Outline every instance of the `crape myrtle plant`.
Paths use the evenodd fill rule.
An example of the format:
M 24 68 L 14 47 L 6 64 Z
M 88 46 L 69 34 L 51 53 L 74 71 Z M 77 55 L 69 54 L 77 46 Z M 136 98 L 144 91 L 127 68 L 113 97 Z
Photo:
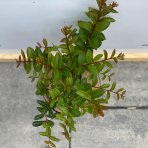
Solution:
M 37 127 L 42 126 L 45 130 L 39 133 L 41 135 L 47 137 L 46 143 L 48 147 L 56 147 L 55 142 L 61 140 L 53 135 L 52 129 L 56 120 L 58 120 L 60 125 L 63 128 L 62 133 L 68 141 L 70 138 L 69 129 L 76 132 L 75 123 L 76 125 L 75 118 L 84 116 L 86 113 L 90 113 L 95 117 L 104 116 L 104 109 L 105 111 L 112 92 L 116 96 L 118 100 L 124 98 L 125 92 L 124 88 L 116 89 L 116 82 L 112 82 L 111 78 L 115 74 L 111 72 L 113 61 L 117 64 L 119 60 L 124 60 L 124 54 L 122 53 L 116 54 L 115 48 L 110 55 L 105 49 L 95 56 L 93 56 L 93 52 L 99 48 L 105 39 L 103 32 L 105 30 L 109 27 L 111 23 L 116 21 L 114 19 L 108 16 L 108 14 L 113 13 L 117 13 L 114 7 L 117 7 L 117 3 L 113 2 L 108 4 L 107 0 L 97 0 L 98 9 L 89 7 L 89 8 L 86 14 L 90 21 L 78 21 L 77 29 L 71 26 L 66 26 L 60 30 L 62 31 L 63 37 L 60 45 L 48 44 L 47 40 L 44 38 L 42 43 L 37 43 L 37 46 L 35 48 L 27 47 L 26 53 L 21 49 L 21 54 L 16 61 L 18 67 L 22 64 L 27 74 L 28 74 L 32 81 L 36 80 L 36 95 L 42 96 L 44 98 L 37 101 L 39 114 L 34 117 L 33 126 Z

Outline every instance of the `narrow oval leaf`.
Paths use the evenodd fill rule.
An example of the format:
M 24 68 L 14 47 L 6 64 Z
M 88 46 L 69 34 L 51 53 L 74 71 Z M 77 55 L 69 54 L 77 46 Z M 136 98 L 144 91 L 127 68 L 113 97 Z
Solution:
M 103 57 L 103 54 L 99 54 L 95 56 L 93 60 L 95 61 L 93 62 L 97 62 L 99 60 Z
M 92 62 L 93 58 L 93 52 L 90 50 L 88 50 L 86 54 L 86 59 L 88 63 Z
M 110 90 L 113 91 L 114 90 L 116 86 L 116 82 L 114 82 L 111 87 Z
M 75 117 L 79 117 L 81 114 L 78 107 L 74 107 L 70 109 L 70 113 Z
M 54 141 L 59 142 L 61 140 L 53 136 L 50 136 L 50 139 Z
M 31 124 L 35 127 L 37 127 L 42 125 L 45 121 L 35 121 Z
M 104 54 L 104 59 L 107 59 L 108 58 L 108 54 L 106 50 L 103 50 Z
M 113 66 L 112 66 L 111 62 L 107 61 L 104 61 L 104 63 L 107 67 L 111 69 Z
M 101 88 L 107 88 L 111 85 L 109 84 L 105 84 L 101 85 Z
M 84 64 L 86 60 L 86 57 L 84 53 L 81 53 L 78 57 L 78 63 L 80 64 Z
M 116 50 L 114 49 L 111 55 L 111 58 L 115 58 L 114 57 L 116 53 Z
M 26 61 L 26 57 L 24 52 L 25 51 L 21 50 L 21 54 L 22 56 L 24 61 Z
M 34 120 L 38 120 L 43 118 L 44 116 L 44 114 L 38 114 L 40 115 L 36 115 L 34 118 Z
M 79 27 L 84 29 L 90 32 L 92 31 L 92 23 L 91 22 L 79 21 L 78 20 L 78 25 Z
M 48 43 L 45 37 L 43 40 L 43 43 L 46 48 L 48 45 Z
M 24 62 L 24 68 L 27 74 L 29 74 L 31 71 L 31 62 Z
M 90 94 L 84 91 L 77 91 L 76 94 L 77 94 L 81 97 L 86 99 L 91 100 L 91 98 Z
M 94 32 L 98 32 L 98 33 L 103 31 L 107 29 L 109 26 L 111 22 L 115 22 L 115 20 L 113 18 L 107 17 L 105 18 L 104 18 L 97 23 L 96 27 Z
M 45 107 L 46 105 L 46 103 L 45 102 L 41 100 L 37 100 L 37 103 L 42 106 Z
M 30 47 L 28 47 L 27 50 L 27 56 L 29 60 L 31 59 L 35 59 L 36 58 L 34 49 Z
M 118 93 L 123 91 L 124 89 L 125 88 L 121 88 L 116 92 Z

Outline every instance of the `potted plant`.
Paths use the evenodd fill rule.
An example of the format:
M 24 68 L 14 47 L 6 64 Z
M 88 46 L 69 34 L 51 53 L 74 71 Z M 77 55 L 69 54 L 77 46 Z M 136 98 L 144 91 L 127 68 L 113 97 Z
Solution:
M 62 31 L 63 37 L 60 45 L 48 45 L 47 39 L 43 38 L 43 43 L 37 43 L 37 46 L 35 48 L 27 47 L 26 53 L 22 50 L 18 60 L 16 60 L 18 68 L 22 63 L 27 74 L 30 74 L 29 78 L 31 78 L 32 82 L 37 79 L 36 90 L 36 95 L 42 96 L 44 98 L 37 101 L 39 114 L 34 117 L 33 127 L 34 125 L 35 127 L 42 126 L 45 130 L 44 132 L 40 132 L 39 134 L 48 138 L 45 142 L 47 145 L 47 147 L 56 147 L 55 142 L 60 140 L 52 134 L 52 128 L 54 125 L 54 121 L 58 120 L 63 130 L 62 134 L 64 135 L 67 140 L 70 140 L 69 129 L 76 132 L 75 123 L 76 125 L 75 118 L 84 116 L 87 112 L 93 115 L 93 117 L 104 116 L 104 112 L 103 111 L 107 109 L 107 105 L 110 98 L 110 94 L 113 93 L 117 96 L 117 99 L 124 98 L 125 90 L 122 88 L 115 90 L 116 82 L 112 82 L 111 77 L 115 74 L 111 72 L 112 66 L 113 68 L 111 60 L 118 64 L 118 60 L 124 60 L 124 54 L 122 53 L 116 54 L 116 50 L 114 49 L 110 56 L 106 50 L 94 56 L 94 50 L 97 50 L 105 39 L 103 32 L 105 30 L 109 27 L 111 23 L 116 21 L 114 19 L 108 16 L 108 14 L 113 13 L 117 13 L 114 7 L 117 7 L 117 3 L 113 2 L 109 5 L 106 0 L 97 0 L 98 9 L 93 8 L 89 7 L 88 11 L 86 13 L 90 21 L 78 21 L 78 27 L 66 26 L 60 30 Z

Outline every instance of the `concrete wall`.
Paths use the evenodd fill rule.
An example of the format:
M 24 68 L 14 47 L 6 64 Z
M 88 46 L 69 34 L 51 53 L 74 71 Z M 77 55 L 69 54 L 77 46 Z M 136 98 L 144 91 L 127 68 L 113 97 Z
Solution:
M 16 69 L 15 67 L 15 63 L 7 63 L 1 62 L 0 65 L 0 148 L 44 148 L 43 138 L 38 135 L 40 128 L 36 128 L 32 127 L 33 116 L 37 114 L 36 107 L 36 101 L 37 97 L 35 95 L 35 84 L 32 84 L 25 74 L 22 68 Z M 87 115 L 81 119 L 77 119 L 77 132 L 72 134 L 72 140 L 71 147 L 74 148 L 148 148 L 148 109 L 133 110 L 135 111 L 127 110 L 123 110 L 119 109 L 117 110 L 110 110 L 106 111 L 104 118 L 98 118 L 94 119 L 89 115 Z M 117 80 L 119 88 L 121 85 L 127 90 L 127 94 L 124 101 L 117 101 L 113 98 L 110 102 L 110 106 L 129 106 L 133 105 L 138 106 L 144 106 L 148 105 L 148 62 L 122 62 L 115 66 L 114 71 L 116 74 L 113 78 Z M 57 148 L 68 148 L 68 142 L 62 138 L 62 141 L 57 144 Z M 55 134 L 60 134 L 60 128 L 55 129 Z

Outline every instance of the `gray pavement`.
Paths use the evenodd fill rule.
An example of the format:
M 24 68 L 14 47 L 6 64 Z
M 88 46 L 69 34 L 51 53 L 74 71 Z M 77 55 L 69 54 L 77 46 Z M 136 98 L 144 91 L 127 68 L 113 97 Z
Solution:
M 16 69 L 15 63 L 11 62 L 0 62 L 0 148 L 44 148 L 44 139 L 38 135 L 38 132 L 43 129 L 32 127 L 33 116 L 37 114 L 36 107 L 36 101 L 35 101 L 38 97 L 35 96 L 35 85 L 30 82 L 22 68 Z M 103 118 L 100 117 L 95 119 L 89 115 L 87 115 L 80 119 L 76 119 L 77 123 L 77 132 L 72 134 L 72 138 L 71 147 L 74 148 L 148 148 L 148 109 L 132 110 L 116 109 L 112 109 L 105 112 L 105 117 Z M 126 98 L 122 101 L 117 101 L 113 95 L 109 105 L 112 106 L 148 106 L 148 62 L 126 62 L 121 62 L 117 65 L 113 65 L 115 66 L 113 70 L 115 73 L 114 79 L 117 80 L 117 87 L 123 86 L 127 91 Z M 62 141 L 57 144 L 57 148 L 68 148 L 68 143 L 61 135 Z M 55 134 L 60 135 L 61 130 L 58 126 L 55 130 Z

